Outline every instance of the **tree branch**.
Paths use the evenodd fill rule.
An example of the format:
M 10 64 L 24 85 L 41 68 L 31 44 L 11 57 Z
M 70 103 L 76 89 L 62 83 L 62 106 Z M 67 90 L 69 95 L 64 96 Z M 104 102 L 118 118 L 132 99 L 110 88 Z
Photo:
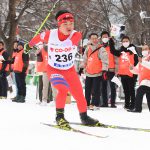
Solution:
M 4 42 L 6 42 L 6 40 L 7 40 L 5 35 L 3 31 L 1 25 L 0 28 L 0 34 Z
M 30 7 L 33 3 L 37 1 L 38 0 L 29 1 L 31 0 L 26 0 L 25 4 L 18 16 L 16 20 L 17 24 L 19 22 L 22 16 L 27 8 L 31 8 Z

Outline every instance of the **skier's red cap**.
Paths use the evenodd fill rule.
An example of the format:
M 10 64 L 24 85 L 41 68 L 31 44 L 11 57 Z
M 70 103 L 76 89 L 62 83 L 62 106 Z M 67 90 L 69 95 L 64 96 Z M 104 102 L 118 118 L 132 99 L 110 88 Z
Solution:
M 59 27 L 62 23 L 68 22 L 66 21 L 74 22 L 74 18 L 72 14 L 68 12 L 69 13 L 64 13 L 57 18 L 58 24 Z

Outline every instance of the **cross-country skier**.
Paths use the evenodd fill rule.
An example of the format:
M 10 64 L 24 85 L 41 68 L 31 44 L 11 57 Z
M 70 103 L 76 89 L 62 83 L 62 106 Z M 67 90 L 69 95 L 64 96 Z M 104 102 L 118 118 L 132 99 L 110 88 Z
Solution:
M 57 90 L 56 103 L 56 119 L 57 125 L 62 126 L 60 127 L 70 128 L 68 121 L 65 119 L 64 114 L 64 110 L 66 98 L 68 91 L 70 92 L 76 101 L 77 102 L 77 106 L 79 111 L 82 124 L 92 126 L 96 126 L 100 124 L 99 121 L 92 118 L 87 115 L 87 105 L 79 78 L 76 72 L 74 67 L 74 63 L 75 55 L 77 51 L 77 46 L 79 42 L 81 39 L 81 33 L 74 30 L 74 19 L 73 14 L 66 10 L 61 10 L 56 14 L 55 18 L 57 21 L 58 25 L 58 29 L 49 30 L 42 33 L 34 37 L 25 47 L 26 51 L 29 51 L 32 47 L 40 42 L 42 42 L 47 43 L 48 47 L 48 65 L 47 70 L 48 76 L 51 83 Z

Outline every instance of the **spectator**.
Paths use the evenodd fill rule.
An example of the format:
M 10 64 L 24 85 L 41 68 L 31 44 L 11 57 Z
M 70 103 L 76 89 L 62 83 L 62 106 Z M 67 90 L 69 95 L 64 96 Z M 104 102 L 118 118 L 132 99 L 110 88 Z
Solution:
M 142 112 L 142 105 L 143 97 L 146 93 L 147 102 L 149 110 L 150 112 L 150 50 L 148 45 L 144 45 L 142 48 L 142 53 L 143 57 L 138 59 L 140 60 L 136 67 L 130 66 L 130 71 L 135 74 L 138 74 L 139 78 L 139 85 L 140 85 L 138 89 L 137 89 L 135 105 L 135 108 L 131 110 L 127 110 L 131 112 L 135 112 L 139 113 Z
M 103 105 L 102 103 L 101 107 L 108 107 L 109 94 L 110 92 L 110 98 L 111 106 L 112 108 L 116 108 L 115 101 L 116 103 L 116 86 L 114 82 L 111 82 L 112 79 L 115 75 L 115 61 L 113 53 L 112 55 L 110 51 L 111 48 L 109 44 L 110 36 L 108 32 L 106 31 L 104 31 L 101 33 L 102 47 L 101 49 L 105 49 L 107 52 L 108 57 L 105 59 L 107 59 L 109 63 L 108 68 L 108 70 L 103 71 L 102 86 L 102 93 Z M 109 93 L 108 87 L 109 87 L 110 91 Z
M 24 103 L 25 102 L 26 92 L 26 84 L 25 80 L 27 72 L 27 71 L 29 64 L 29 55 L 24 53 L 24 43 L 21 41 L 19 41 L 18 44 L 18 50 L 15 56 L 12 60 L 12 63 L 14 63 L 14 67 L 13 68 L 15 74 L 16 84 L 17 82 L 17 87 L 18 91 L 17 96 L 15 100 L 13 100 L 13 102 L 17 102 Z
M 102 71 L 107 70 L 108 65 L 107 56 L 107 51 L 106 53 L 105 49 L 101 49 L 101 45 L 99 44 L 98 43 L 98 35 L 95 33 L 91 33 L 89 36 L 89 42 L 90 42 L 87 47 L 84 54 L 83 59 L 84 57 L 84 62 L 83 66 L 85 69 L 86 74 L 85 87 L 85 97 L 87 101 L 87 105 L 89 109 L 93 110 L 98 108 L 100 105 L 100 84 L 102 80 Z M 106 65 L 104 65 L 102 67 L 102 63 Z
M 11 70 L 12 78 L 14 83 L 15 89 L 16 92 L 15 97 L 11 98 L 11 100 L 15 100 L 17 97 L 17 95 L 18 91 L 15 77 L 15 73 L 13 72 L 14 66 L 14 64 L 11 64 Z M 16 55 L 18 50 L 18 41 L 14 41 L 13 46 L 13 50 L 12 57 L 13 59 Z
M 44 106 L 45 105 L 48 103 L 48 98 L 49 84 L 49 80 L 47 74 L 48 57 L 47 49 L 46 51 L 44 48 L 42 48 L 36 52 L 37 56 L 36 72 L 41 73 L 42 75 L 42 83 L 43 83 L 41 88 L 38 89 L 42 90 L 38 92 L 40 93 L 41 91 L 42 95 L 42 99 L 40 100 L 41 102 L 40 104 Z
M 135 85 L 137 77 L 137 75 L 133 75 L 133 73 L 131 73 L 129 68 L 131 64 L 133 66 L 137 65 L 138 61 L 138 59 L 137 54 L 134 54 L 131 50 L 132 48 L 135 49 L 137 48 L 132 44 L 131 45 L 130 40 L 128 36 L 124 36 L 121 41 L 122 43 L 122 45 L 119 50 L 115 50 L 114 44 L 113 41 L 110 41 L 111 49 L 111 53 L 118 57 L 118 63 L 116 67 L 117 71 L 117 73 L 121 78 L 121 80 L 125 96 L 125 103 L 124 108 L 127 109 L 134 109 L 135 101 Z
M 4 42 L 2 41 L 0 41 L 0 99 L 6 99 L 7 97 L 7 93 L 8 85 L 6 75 L 7 77 L 7 73 L 9 70 L 9 64 L 8 66 L 7 61 L 9 57 L 7 52 L 4 48 Z

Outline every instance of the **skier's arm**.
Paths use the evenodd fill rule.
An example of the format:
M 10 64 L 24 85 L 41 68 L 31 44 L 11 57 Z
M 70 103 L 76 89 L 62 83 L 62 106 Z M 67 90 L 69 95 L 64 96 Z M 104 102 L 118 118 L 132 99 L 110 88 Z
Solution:
M 30 40 L 32 41 L 29 42 L 29 46 L 32 47 L 41 42 L 44 43 L 48 43 L 49 36 L 50 34 L 50 30 L 46 30 L 48 31 L 43 32 L 40 34 L 39 34 Z
M 25 44 L 24 48 L 24 52 L 27 53 L 36 45 L 42 42 L 43 43 L 48 43 L 49 35 L 50 35 L 50 31 L 48 30 L 44 32 L 41 32 L 43 33 L 36 35 L 38 36 L 33 37 L 30 42 Z

